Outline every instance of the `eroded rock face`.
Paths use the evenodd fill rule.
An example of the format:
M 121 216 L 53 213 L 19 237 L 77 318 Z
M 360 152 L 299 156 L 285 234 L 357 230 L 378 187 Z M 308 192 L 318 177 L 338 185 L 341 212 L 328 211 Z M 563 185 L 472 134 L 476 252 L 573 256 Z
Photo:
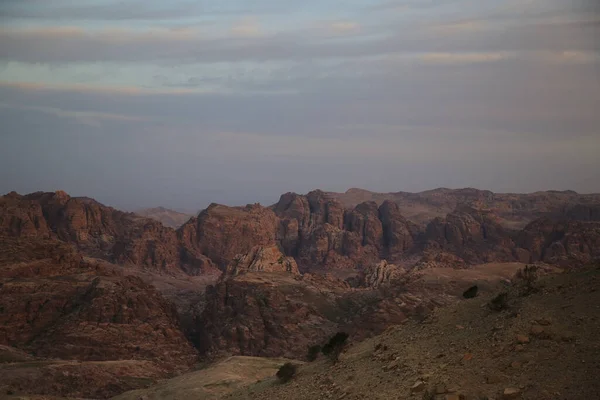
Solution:
M 12 237 L 37 237 L 48 238 L 51 236 L 51 232 L 45 219 L 40 204 L 32 200 L 24 199 L 22 195 L 12 192 L 4 196 L 0 197 L 0 235 Z
M 387 200 L 379 207 L 379 215 L 382 223 L 383 235 L 383 244 L 387 257 L 400 255 L 411 251 L 415 243 L 415 239 L 419 232 L 418 226 L 408 221 L 403 217 L 397 204 L 391 201 Z
M 2 256 L 0 270 L 0 344 L 12 346 L 40 356 L 70 360 L 118 360 L 127 359 L 152 360 L 171 370 L 188 367 L 196 359 L 196 352 L 179 329 L 179 321 L 174 306 L 165 300 L 155 288 L 144 283 L 140 278 L 122 275 L 117 269 L 106 268 L 86 262 L 66 244 L 48 239 L 18 239 L 3 237 L 0 249 Z M 27 258 L 23 257 L 18 250 L 27 250 Z
M 27 237 L 54 238 L 74 245 L 86 255 L 124 264 L 133 264 L 143 268 L 166 271 L 178 271 L 180 251 L 175 231 L 165 227 L 156 221 L 139 217 L 130 213 L 125 213 L 103 205 L 91 199 L 83 198 L 74 198 L 61 191 L 51 193 L 38 192 L 23 196 L 13 193 L 0 198 L 0 234 L 12 237 Z
M 456 255 L 469 264 L 473 264 L 497 261 L 510 261 L 514 259 L 513 250 L 515 246 L 510 235 L 494 218 L 491 214 L 468 207 L 462 207 L 444 218 L 437 218 L 428 224 L 424 237 L 424 241 L 427 245 L 426 249 L 429 253 L 442 251 Z
M 197 217 L 190 220 L 177 231 L 182 245 L 186 250 L 190 260 L 205 256 L 223 271 L 236 255 L 248 252 L 255 246 L 270 246 L 275 245 L 276 234 L 279 226 L 279 221 L 273 211 L 259 205 L 251 205 L 244 207 L 230 207 L 212 204 Z
M 277 246 L 271 246 L 267 247 L 259 246 L 255 246 L 250 252 L 236 256 L 226 270 L 225 276 L 233 276 L 249 272 L 285 272 L 293 274 L 299 274 L 298 267 L 295 261 L 292 257 L 287 257 L 283 255 Z
M 378 288 L 385 285 L 389 285 L 399 281 L 407 272 L 404 268 L 388 263 L 384 260 L 379 263 L 368 266 L 359 274 L 359 280 L 358 282 L 360 286 L 368 288 Z
M 221 281 L 214 286 L 210 286 L 206 291 L 207 303 L 204 312 L 197 322 L 199 333 L 198 343 L 202 343 L 201 352 L 207 355 L 225 354 L 263 356 L 283 356 L 293 358 L 304 358 L 309 345 L 319 343 L 335 331 L 337 325 L 327 318 L 327 311 L 335 312 L 335 299 L 328 295 L 317 290 L 311 285 L 304 284 L 301 277 L 286 273 L 263 273 L 249 273 Z
M 316 267 L 335 268 L 356 268 L 379 261 L 382 255 L 391 259 L 400 257 L 405 253 L 411 250 L 418 232 L 416 225 L 408 222 L 400 214 L 398 207 L 393 202 L 386 202 L 379 208 L 375 202 L 364 202 L 349 210 L 344 210 L 342 204 L 324 192 L 314 191 L 305 196 L 289 193 L 285 194 L 273 208 L 281 220 L 278 238 L 285 253 L 296 257 L 301 267 L 306 270 Z
M 533 222 L 517 235 L 516 241 L 518 246 L 518 252 L 523 262 L 533 262 L 542 261 L 548 263 L 568 265 L 577 265 L 589 263 L 600 259 L 600 222 L 590 221 L 587 216 L 585 220 L 567 220 L 543 219 Z

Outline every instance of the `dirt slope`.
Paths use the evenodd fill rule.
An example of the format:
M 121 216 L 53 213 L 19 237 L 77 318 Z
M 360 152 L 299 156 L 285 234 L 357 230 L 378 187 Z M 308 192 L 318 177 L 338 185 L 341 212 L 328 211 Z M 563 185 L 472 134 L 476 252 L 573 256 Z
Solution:
M 600 337 L 600 267 L 555 275 L 540 279 L 536 293 L 524 297 L 516 287 L 509 288 L 509 308 L 500 312 L 491 311 L 487 306 L 490 296 L 479 297 L 437 310 L 423 322 L 411 320 L 404 324 L 390 329 L 384 334 L 349 347 L 335 367 L 323 358 L 300 368 L 298 376 L 288 384 L 278 384 L 274 377 L 232 394 L 226 399 L 393 399 L 546 399 L 583 400 L 600 398 Z
M 146 389 L 130 391 L 117 396 L 112 400 L 136 400 L 140 399 L 149 400 L 169 399 L 188 400 L 202 400 L 217 399 L 230 392 L 239 388 L 274 375 L 280 366 L 289 360 L 238 356 L 229 358 L 204 369 L 186 374 L 166 381 L 156 386 Z

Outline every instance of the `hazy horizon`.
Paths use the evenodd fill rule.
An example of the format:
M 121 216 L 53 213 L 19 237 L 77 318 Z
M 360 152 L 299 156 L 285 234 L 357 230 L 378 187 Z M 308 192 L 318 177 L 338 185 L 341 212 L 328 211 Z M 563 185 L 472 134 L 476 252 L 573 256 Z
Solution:
M 87 196 L 120 209 L 131 210 L 160 206 L 192 212 L 213 202 L 236 205 L 258 202 L 271 205 L 285 192 L 305 193 L 314 189 L 342 192 L 354 187 L 380 192 L 416 192 L 443 187 L 457 188 L 472 187 L 499 192 L 525 193 L 546 190 L 572 190 L 582 193 L 600 193 L 600 10 L 597 2 L 549 0 L 452 0 L 355 0 L 340 2 L 269 0 L 220 2 L 212 0 L 139 1 L 7 0 L 0 3 L 0 193 L 63 190 L 74 196 Z

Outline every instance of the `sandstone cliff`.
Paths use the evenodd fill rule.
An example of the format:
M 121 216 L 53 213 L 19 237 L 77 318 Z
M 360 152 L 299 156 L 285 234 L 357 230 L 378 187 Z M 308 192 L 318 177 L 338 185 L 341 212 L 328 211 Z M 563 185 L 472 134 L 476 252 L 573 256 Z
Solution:
M 39 356 L 73 360 L 117 360 L 128 359 L 151 360 L 171 369 L 184 368 L 194 362 L 196 353 L 179 328 L 178 316 L 173 305 L 166 301 L 155 288 L 132 276 L 124 276 L 116 269 L 111 269 L 87 262 L 67 245 L 48 239 L 17 239 L 2 236 L 0 247 L 0 323 L 0 344 L 14 346 Z

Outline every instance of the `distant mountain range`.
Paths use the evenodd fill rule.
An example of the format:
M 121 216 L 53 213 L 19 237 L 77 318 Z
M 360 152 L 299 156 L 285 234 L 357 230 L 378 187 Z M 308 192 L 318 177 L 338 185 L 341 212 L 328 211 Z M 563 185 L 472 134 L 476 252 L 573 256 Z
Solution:
M 157 207 L 153 208 L 149 208 L 136 211 L 134 212 L 141 216 L 154 219 L 160 222 L 164 225 L 175 229 L 178 228 L 190 219 L 194 214 L 183 213 L 162 207 Z

